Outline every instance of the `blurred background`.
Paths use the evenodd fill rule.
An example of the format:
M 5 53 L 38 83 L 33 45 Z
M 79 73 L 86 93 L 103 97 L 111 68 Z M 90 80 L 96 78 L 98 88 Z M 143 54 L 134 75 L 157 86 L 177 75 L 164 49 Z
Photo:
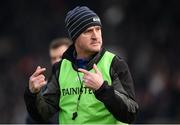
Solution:
M 2 0 L 0 3 L 0 86 L 0 123 L 25 123 L 25 120 L 27 113 L 23 98 L 23 92 L 28 83 L 29 77 L 34 71 L 38 65 L 48 68 L 46 74 L 47 78 L 51 70 L 48 50 L 49 42 L 58 37 L 67 36 L 64 26 L 65 15 L 67 11 L 73 8 L 77 5 L 86 5 L 97 13 L 101 18 L 103 26 L 103 32 L 104 46 L 122 57 L 127 61 L 133 77 L 135 86 L 137 100 L 140 106 L 140 110 L 135 123 L 180 123 L 180 94 L 180 22 L 179 16 L 180 14 L 180 0 L 100 0 L 96 1 L 90 0 L 11 0 Z

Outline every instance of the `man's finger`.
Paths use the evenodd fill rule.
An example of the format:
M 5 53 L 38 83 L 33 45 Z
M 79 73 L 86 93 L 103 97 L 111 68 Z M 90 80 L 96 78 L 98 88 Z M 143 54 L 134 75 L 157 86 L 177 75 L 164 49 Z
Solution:
M 39 65 L 36 70 L 41 69 L 41 67 Z
M 100 73 L 100 72 L 97 67 L 95 63 L 93 66 L 93 68 L 95 71 L 95 73 Z
M 39 91 L 43 86 L 47 84 L 45 81 L 41 81 L 41 83 L 39 80 L 38 84 L 34 84 L 34 89 L 37 89 Z
M 89 71 L 88 71 L 84 69 L 80 68 L 77 70 L 85 74 L 89 74 Z
M 38 80 L 41 79 L 45 79 L 45 76 L 41 74 L 39 75 L 36 77 L 34 77 Z
M 46 81 L 41 81 L 43 82 L 40 82 L 39 86 L 40 84 L 40 88 L 41 87 L 45 86 L 47 83 Z
M 43 82 L 46 82 L 45 79 L 41 78 L 42 79 L 38 79 L 38 82 L 39 84 Z
M 37 76 L 40 74 L 41 74 L 47 69 L 45 68 L 37 68 L 37 69 L 33 74 L 32 76 L 36 77 Z

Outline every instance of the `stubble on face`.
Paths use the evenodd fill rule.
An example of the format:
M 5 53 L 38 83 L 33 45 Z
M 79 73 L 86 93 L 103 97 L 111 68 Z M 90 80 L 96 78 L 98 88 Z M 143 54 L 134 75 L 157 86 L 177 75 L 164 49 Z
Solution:
M 93 26 L 87 29 L 76 39 L 75 44 L 76 50 L 78 55 L 79 54 L 84 55 L 88 56 L 88 55 L 90 56 L 100 51 L 102 46 L 102 42 L 101 29 L 99 26 Z

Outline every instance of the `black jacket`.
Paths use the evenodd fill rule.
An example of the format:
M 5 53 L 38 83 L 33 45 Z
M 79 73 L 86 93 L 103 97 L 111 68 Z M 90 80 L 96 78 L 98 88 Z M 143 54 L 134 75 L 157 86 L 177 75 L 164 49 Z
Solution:
M 110 69 L 110 74 L 112 81 L 112 85 L 108 85 L 107 81 L 104 81 L 103 85 L 96 91 L 94 93 L 95 97 L 99 100 L 104 103 L 105 107 L 111 112 L 116 119 L 122 122 L 128 123 L 132 123 L 134 120 L 137 114 L 138 109 L 138 105 L 135 99 L 134 87 L 132 78 L 127 65 L 124 60 L 117 56 L 116 55 L 113 59 Z M 60 110 L 59 106 L 60 92 L 60 87 L 58 81 L 59 72 L 59 68 L 61 65 L 61 61 L 53 65 L 52 76 L 45 89 L 41 91 L 41 92 L 37 94 L 33 94 L 29 91 L 28 86 L 24 94 L 25 101 L 27 109 L 30 114 L 34 119 L 42 121 L 47 121 L 52 115 Z M 75 49 L 73 44 L 63 55 L 63 59 L 65 58 L 71 61 L 75 70 L 77 70 L 74 55 L 73 53 Z M 94 56 L 89 62 L 87 66 L 87 70 L 93 69 L 92 68 L 94 63 L 98 64 L 98 62 L 106 51 L 107 50 L 103 49 L 100 52 L 95 55 Z

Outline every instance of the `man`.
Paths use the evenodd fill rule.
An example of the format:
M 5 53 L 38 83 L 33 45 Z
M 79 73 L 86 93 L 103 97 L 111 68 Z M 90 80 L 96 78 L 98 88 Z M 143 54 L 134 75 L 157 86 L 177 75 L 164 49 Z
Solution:
M 84 7 L 77 7 L 72 10 L 68 12 L 65 21 L 66 27 L 68 31 L 69 35 L 73 42 L 73 43 L 63 55 L 62 60 L 57 64 L 53 65 L 53 72 L 51 81 L 48 84 L 46 89 L 42 95 L 38 94 L 43 86 L 45 85 L 45 78 L 43 74 L 45 70 L 44 68 L 37 68 L 36 72 L 32 76 L 38 76 L 39 82 L 29 82 L 29 87 L 25 93 L 25 101 L 29 112 L 35 119 L 41 118 L 45 121 L 47 119 L 55 113 L 59 111 L 59 123 L 64 124 L 114 124 L 120 121 L 120 123 L 132 123 L 136 116 L 138 108 L 138 105 L 135 100 L 134 87 L 132 79 L 127 65 L 124 60 L 112 53 L 105 50 L 102 46 L 101 22 L 97 14 L 88 8 L 83 6 Z
M 71 44 L 71 40 L 67 38 L 63 37 L 65 38 L 57 38 L 52 41 L 49 47 L 49 53 L 52 66 L 53 65 L 61 60 L 62 58 L 63 53 L 64 53 Z
M 72 43 L 70 39 L 64 37 L 62 38 L 57 38 L 52 41 L 49 46 L 49 54 L 51 62 L 52 66 L 53 65 L 61 60 L 62 58 L 63 53 L 66 51 L 71 44 Z M 57 116 L 58 118 L 58 114 L 54 115 L 49 121 L 46 121 L 46 122 L 39 119 L 37 120 L 32 119 L 29 115 L 27 116 L 26 121 L 27 124 L 38 123 L 58 123 Z M 30 80 L 34 79 L 34 81 L 37 81 L 37 77 L 30 76 L 33 78 L 29 80 L 31 81 L 29 82 L 33 82 Z

